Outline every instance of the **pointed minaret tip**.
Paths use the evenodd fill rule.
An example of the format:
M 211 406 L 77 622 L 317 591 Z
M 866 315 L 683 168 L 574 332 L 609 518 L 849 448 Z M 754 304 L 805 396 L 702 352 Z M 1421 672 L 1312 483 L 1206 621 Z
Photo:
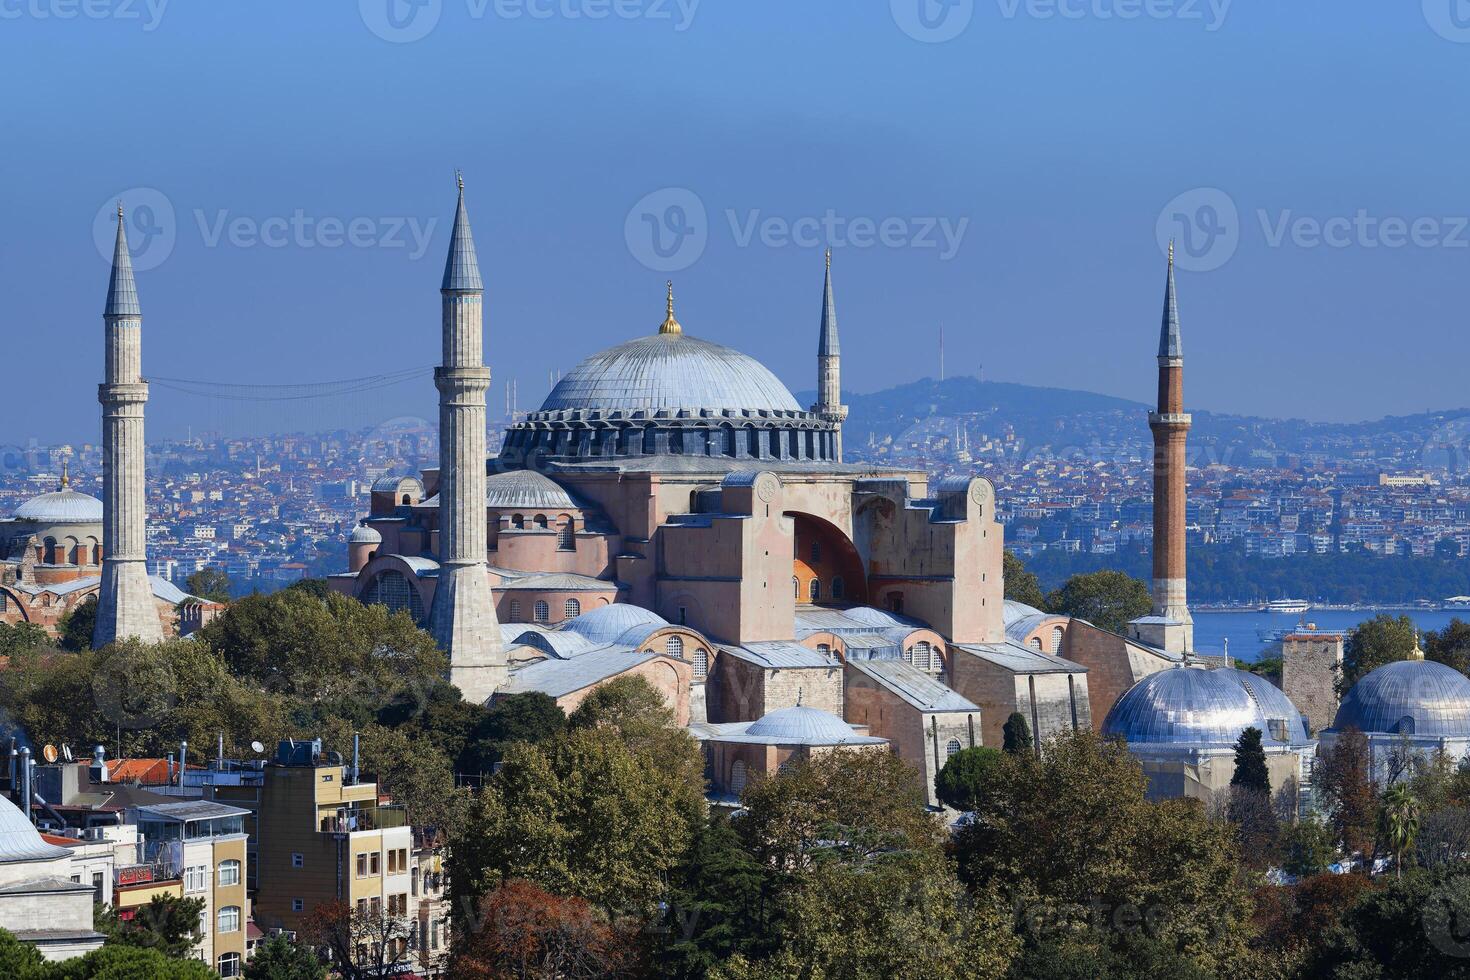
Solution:
M 1174 270 L 1174 243 L 1171 238 L 1168 250 L 1168 268 L 1166 280 L 1166 293 L 1162 321 L 1158 357 L 1168 359 L 1182 359 L 1182 344 L 1177 301 Z
M 659 335 L 682 335 L 682 327 L 675 317 L 673 283 L 670 279 L 667 283 L 667 295 L 666 318 L 659 330 Z
M 483 285 L 478 264 L 477 256 L 464 199 L 462 172 L 456 170 L 456 180 L 458 187 L 458 197 L 449 250 L 441 290 L 482 291 Z
M 818 351 L 818 356 L 840 355 L 836 315 L 831 272 L 831 251 L 829 247 L 826 251 L 826 265 Z
M 119 200 L 117 229 L 111 273 L 104 316 L 142 316 L 140 308 L 125 229 L 123 204 Z

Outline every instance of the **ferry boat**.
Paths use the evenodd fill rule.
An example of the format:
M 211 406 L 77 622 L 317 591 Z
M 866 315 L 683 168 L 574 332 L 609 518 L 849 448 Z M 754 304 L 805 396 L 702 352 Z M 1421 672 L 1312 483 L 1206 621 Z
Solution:
M 1261 608 L 1261 612 L 1277 614 L 1287 614 L 1298 615 L 1309 611 L 1311 607 L 1309 601 L 1297 599 L 1279 599 L 1270 601 Z

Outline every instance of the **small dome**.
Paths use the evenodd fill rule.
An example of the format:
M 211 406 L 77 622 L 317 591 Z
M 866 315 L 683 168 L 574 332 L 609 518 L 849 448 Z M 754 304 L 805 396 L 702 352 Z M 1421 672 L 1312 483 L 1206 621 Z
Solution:
M 16 805 L 6 798 L 0 795 L 0 864 L 61 859 L 68 857 L 70 853 L 67 849 L 46 843 Z
M 536 509 L 576 509 L 580 506 L 563 487 L 544 475 L 530 470 L 513 470 L 490 475 L 487 479 L 487 507 L 509 509 L 515 508 Z
M 586 358 L 559 381 L 540 408 L 542 412 L 563 410 L 640 411 L 654 412 L 661 410 L 803 411 L 785 386 L 759 361 L 733 349 L 681 333 L 661 333 L 620 344 Z
M 103 506 L 101 501 L 94 497 L 68 488 L 40 495 L 22 504 L 14 513 L 14 519 L 54 524 L 85 523 L 101 523 L 103 519 Z
M 777 738 L 792 744 L 854 740 L 861 737 L 846 722 L 832 713 L 811 707 L 795 706 L 768 713 L 745 729 L 747 735 L 769 738 Z
M 422 497 L 424 489 L 420 481 L 413 477 L 389 475 L 384 475 L 375 480 L 371 486 L 371 491 L 375 493 L 387 492 L 396 494 L 401 492 L 412 493 Z
M 375 529 L 365 523 L 361 523 L 352 532 L 349 539 L 349 544 L 380 544 L 383 540 L 381 534 Z
M 1124 739 L 1131 746 L 1232 747 L 1245 729 L 1253 727 L 1261 731 L 1267 745 L 1304 744 L 1308 741 L 1301 714 L 1282 693 L 1264 680 L 1241 670 L 1182 666 L 1150 674 L 1123 695 L 1108 714 L 1101 731 L 1105 737 Z
M 615 603 L 594 609 L 571 620 L 562 628 L 578 634 L 595 643 L 612 643 L 633 627 L 649 624 L 669 625 L 667 621 L 654 612 L 629 603 Z
M 1434 661 L 1407 660 L 1387 664 L 1372 671 L 1358 681 L 1344 698 L 1332 726 L 1336 732 L 1353 726 L 1367 733 L 1388 733 L 1442 737 L 1470 737 L 1470 680 L 1458 671 Z

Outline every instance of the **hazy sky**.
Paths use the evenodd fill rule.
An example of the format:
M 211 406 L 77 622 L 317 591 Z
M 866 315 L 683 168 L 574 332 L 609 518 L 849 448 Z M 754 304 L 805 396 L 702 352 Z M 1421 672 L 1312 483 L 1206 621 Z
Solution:
M 1463 100 L 1470 81 L 1470 12 L 1460 0 L 1241 0 L 344 0 L 0 0 L 0 307 L 7 393 L 0 442 L 97 438 L 102 323 L 110 201 L 123 193 L 133 213 L 148 375 L 254 384 L 312 383 L 434 363 L 438 355 L 439 285 L 454 199 L 453 167 L 463 167 L 486 293 L 492 413 L 503 407 L 503 381 L 518 378 L 523 409 L 540 402 L 549 371 L 657 327 L 670 275 L 686 330 L 759 356 L 793 389 L 812 388 L 824 240 L 832 240 L 847 387 L 862 392 L 937 373 L 937 328 L 945 327 L 949 372 L 1150 398 L 1164 275 L 1161 235 L 1183 235 L 1179 284 L 1192 408 L 1341 420 L 1464 405 L 1470 287 L 1470 143 Z M 156 387 L 148 413 L 155 436 L 210 422 L 199 401 Z M 431 414 L 435 394 L 428 378 L 369 398 L 369 415 Z

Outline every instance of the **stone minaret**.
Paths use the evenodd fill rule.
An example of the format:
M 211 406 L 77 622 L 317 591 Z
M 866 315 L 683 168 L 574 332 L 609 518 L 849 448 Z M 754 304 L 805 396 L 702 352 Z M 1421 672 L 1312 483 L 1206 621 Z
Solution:
M 450 659 L 450 679 L 467 699 L 481 704 L 506 681 L 507 667 L 493 602 L 487 562 L 486 413 L 485 393 L 490 383 L 490 371 L 483 364 L 482 283 L 463 196 L 463 181 L 460 177 L 458 202 L 441 290 L 442 318 L 442 365 L 435 370 L 435 383 L 440 395 L 439 572 L 430 615 L 429 631 Z
M 817 402 L 812 411 L 825 421 L 834 424 L 834 455 L 837 461 L 842 461 L 842 426 L 848 414 L 848 407 L 841 403 L 840 364 L 840 351 L 831 274 L 831 248 L 826 251 L 826 269 L 818 351 Z
M 151 642 L 163 639 L 163 630 L 146 568 L 146 519 L 144 410 L 149 390 L 141 375 L 141 314 L 126 237 L 123 210 L 119 203 L 117 233 L 104 318 L 105 332 L 105 382 L 98 387 L 103 413 L 103 542 L 104 556 L 93 647 L 132 637 Z
M 1158 408 L 1148 416 L 1154 442 L 1153 555 L 1153 615 L 1135 623 L 1135 633 L 1142 639 L 1171 652 L 1192 652 L 1193 624 L 1187 603 L 1186 560 L 1186 442 L 1192 420 L 1183 405 L 1183 361 L 1171 242 L 1163 316 L 1158 353 Z

